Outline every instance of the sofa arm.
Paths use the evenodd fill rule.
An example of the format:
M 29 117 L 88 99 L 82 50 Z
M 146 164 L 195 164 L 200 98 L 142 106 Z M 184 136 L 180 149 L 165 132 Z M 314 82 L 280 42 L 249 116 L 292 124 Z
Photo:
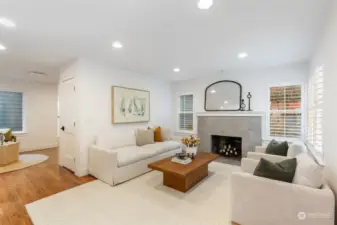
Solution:
M 102 181 L 111 185 L 114 185 L 113 179 L 113 175 L 114 173 L 117 169 L 117 152 L 114 152 L 113 150 L 101 148 L 97 146 L 94 145 L 90 147 L 89 152 L 89 173 Z
M 246 173 L 233 173 L 231 177 L 231 194 L 232 216 L 232 221 L 240 224 L 249 225 L 271 225 L 283 225 L 287 224 L 296 225 L 334 225 L 334 196 L 330 188 L 326 186 L 322 189 L 316 189 L 294 184 L 287 183 L 256 176 Z
M 255 148 L 255 152 L 265 153 L 266 149 L 266 146 L 256 146 Z
M 288 157 L 284 156 L 275 155 L 262 153 L 256 152 L 248 152 L 247 157 L 251 159 L 254 159 L 259 161 L 262 157 L 263 158 L 270 161 L 275 163 L 280 162 L 284 160 L 289 159 Z
M 252 174 L 254 173 L 255 169 L 259 162 L 259 160 L 252 159 L 248 158 L 243 158 L 241 162 L 241 166 L 242 172 L 244 172 Z

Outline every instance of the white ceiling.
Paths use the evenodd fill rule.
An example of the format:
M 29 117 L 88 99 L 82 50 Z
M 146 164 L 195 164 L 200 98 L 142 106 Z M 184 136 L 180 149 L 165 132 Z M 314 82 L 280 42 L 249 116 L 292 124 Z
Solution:
M 2 68 L 15 68 L 24 66 L 21 70 L 31 69 L 44 70 L 50 74 L 51 80 L 57 80 L 57 77 L 52 75 L 61 66 L 78 57 L 90 57 L 123 68 L 146 74 L 173 79 L 183 79 L 205 75 L 218 70 L 230 70 L 257 67 L 267 67 L 307 61 L 312 54 L 323 27 L 327 10 L 331 0 L 215 0 L 212 8 L 207 11 L 197 9 L 197 0 L 7 0 L 0 0 L 0 17 L 8 17 L 16 22 L 17 29 L 0 28 L 0 41 L 8 47 L 7 53 L 0 53 L 0 71 L 11 71 Z M 119 50 L 110 48 L 114 39 L 123 42 L 124 48 Z M 236 55 L 244 50 L 250 56 L 244 60 L 239 60 Z M 173 67 L 181 67 L 181 72 L 177 74 L 172 72 Z

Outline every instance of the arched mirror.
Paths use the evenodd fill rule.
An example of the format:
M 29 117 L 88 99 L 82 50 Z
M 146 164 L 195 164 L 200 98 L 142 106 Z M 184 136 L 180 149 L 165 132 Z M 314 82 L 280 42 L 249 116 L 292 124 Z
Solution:
M 241 107 L 242 91 L 242 86 L 238 83 L 234 81 L 225 80 L 223 81 L 219 81 L 212 84 L 207 87 L 205 91 L 205 111 L 239 111 Z

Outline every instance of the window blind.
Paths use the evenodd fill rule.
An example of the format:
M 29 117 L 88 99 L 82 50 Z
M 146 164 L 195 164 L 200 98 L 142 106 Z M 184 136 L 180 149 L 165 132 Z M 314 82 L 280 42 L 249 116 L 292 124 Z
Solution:
M 180 97 L 180 102 L 179 121 L 179 129 L 182 130 L 193 131 L 193 117 L 194 119 L 193 110 L 193 95 L 183 95 L 181 96 Z
M 323 124 L 322 126 L 323 118 L 323 111 L 322 104 L 323 106 L 324 88 L 324 70 L 323 66 L 317 68 L 314 75 L 310 78 L 308 92 L 308 114 L 307 131 L 306 136 L 308 143 L 312 145 L 316 151 L 321 152 L 323 151 Z
M 12 128 L 13 131 L 23 131 L 23 95 L 22 93 L 14 92 L 8 92 L 0 91 L 0 129 L 8 128 Z
M 302 102 L 301 85 L 295 85 L 293 86 L 287 86 L 271 87 L 270 90 L 270 130 L 270 137 L 281 137 L 300 138 L 302 135 Z

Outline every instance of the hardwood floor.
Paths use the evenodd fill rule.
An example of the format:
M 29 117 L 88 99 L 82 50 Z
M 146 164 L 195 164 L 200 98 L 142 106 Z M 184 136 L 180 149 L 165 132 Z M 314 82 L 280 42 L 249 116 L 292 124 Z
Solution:
M 94 180 L 96 179 L 90 176 L 80 178 L 75 176 L 72 172 L 58 165 L 58 149 L 54 148 L 53 149 L 49 149 L 27 153 L 23 154 L 44 154 L 49 156 L 49 159 L 45 162 L 35 166 L 21 170 L 3 174 L 0 174 L 0 225 L 33 225 L 26 210 L 24 205 L 63 191 Z
M 4 174 L 0 174 L 0 225 L 33 225 L 33 224 L 25 208 L 26 204 L 30 203 L 49 196 L 77 186 L 95 180 L 95 178 L 90 176 L 80 178 L 75 176 L 72 172 L 58 165 L 58 151 L 56 148 L 50 149 L 25 153 L 23 154 L 44 154 L 49 156 L 49 159 L 45 162 L 35 166 L 21 170 Z M 232 225 L 238 225 L 240 224 L 232 223 Z

